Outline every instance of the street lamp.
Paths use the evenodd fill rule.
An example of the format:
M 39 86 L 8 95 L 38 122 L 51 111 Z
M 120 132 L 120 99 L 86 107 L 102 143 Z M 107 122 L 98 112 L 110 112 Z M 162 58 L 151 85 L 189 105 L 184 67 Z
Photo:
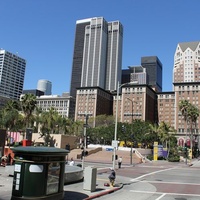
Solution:
M 122 86 L 127 85 L 137 84 L 135 83 L 137 82 L 131 82 L 125 83 L 120 85 L 118 80 L 117 90 L 117 94 L 116 99 L 117 97 L 116 104 L 116 111 L 115 126 L 114 141 L 112 143 L 113 148 L 114 146 L 113 155 L 113 169 L 115 169 L 115 162 L 116 154 L 116 150 L 118 146 L 117 135 L 117 127 L 118 119 L 117 121 L 118 115 L 118 104 L 119 94 L 119 90 Z
M 131 140 L 134 138 L 132 138 L 133 136 L 133 105 L 134 101 L 127 97 L 128 100 L 131 101 L 132 105 L 132 120 L 131 133 Z M 133 145 L 133 141 L 131 141 L 131 147 L 130 158 L 130 163 L 132 166 L 132 151 Z M 135 103 L 137 104 L 136 101 Z
M 87 93 L 86 106 L 85 118 L 84 131 L 84 144 L 82 158 L 82 169 L 84 169 L 84 163 L 86 154 L 87 142 L 87 131 L 88 123 L 89 115 L 88 111 L 89 97 L 89 93 Z M 90 99 L 94 99 L 96 98 L 92 98 Z
M 86 141 L 87 143 L 86 139 L 87 133 L 88 119 L 89 116 L 88 111 L 88 104 L 89 94 L 87 94 L 86 107 L 85 117 L 84 132 L 84 145 L 82 155 L 82 168 L 84 171 L 84 164 L 86 153 Z

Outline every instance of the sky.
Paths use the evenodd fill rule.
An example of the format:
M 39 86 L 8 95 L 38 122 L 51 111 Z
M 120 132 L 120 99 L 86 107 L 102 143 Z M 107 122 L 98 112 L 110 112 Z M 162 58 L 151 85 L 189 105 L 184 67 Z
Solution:
M 24 84 L 24 89 L 36 89 L 38 80 L 45 79 L 52 82 L 52 95 L 62 95 L 63 92 L 70 92 L 70 87 L 73 55 L 75 35 L 76 21 L 82 19 L 94 17 L 104 17 L 106 21 L 112 21 L 119 20 L 122 24 L 124 28 L 123 43 L 122 68 L 126 70 L 128 66 L 141 65 L 141 57 L 146 56 L 157 56 L 163 65 L 163 92 L 172 91 L 173 82 L 172 84 L 174 58 L 174 54 L 178 43 L 185 42 L 200 41 L 200 28 L 199 24 L 200 18 L 200 0 L 98 0 L 4 0 L 0 0 L 0 47 L 25 59 L 27 63 Z

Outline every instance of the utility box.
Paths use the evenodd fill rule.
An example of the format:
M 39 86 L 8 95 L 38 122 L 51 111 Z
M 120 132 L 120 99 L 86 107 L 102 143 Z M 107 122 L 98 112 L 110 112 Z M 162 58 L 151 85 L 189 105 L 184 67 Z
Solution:
M 38 147 L 28 146 L 26 147 L 19 147 L 13 148 L 13 153 L 15 154 L 14 161 L 15 161 L 14 170 L 13 184 L 11 200 L 34 200 L 38 199 L 47 200 L 64 200 L 64 192 L 63 188 L 64 184 L 65 162 L 65 158 L 69 151 L 62 149 L 51 147 Z
M 93 192 L 96 190 L 96 184 L 97 172 L 97 168 L 96 168 L 89 166 L 87 167 L 85 167 L 84 174 L 84 180 L 83 189 L 86 190 Z

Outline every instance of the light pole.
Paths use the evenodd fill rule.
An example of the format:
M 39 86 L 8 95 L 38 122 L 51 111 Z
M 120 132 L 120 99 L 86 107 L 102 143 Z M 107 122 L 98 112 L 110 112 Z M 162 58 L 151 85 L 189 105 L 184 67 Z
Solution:
M 88 111 L 89 97 L 89 93 L 87 93 L 86 104 L 85 120 L 84 129 L 84 144 L 82 158 L 82 169 L 84 169 L 84 163 L 86 154 L 87 144 L 87 131 L 88 123 L 89 115 Z M 94 98 L 89 98 L 92 99 L 96 99 Z
M 87 140 L 86 142 L 87 133 L 88 119 L 89 115 L 88 117 L 88 104 L 89 94 L 87 94 L 86 105 L 85 119 L 84 130 L 84 145 L 82 155 L 82 168 L 84 171 L 84 165 L 85 157 L 86 155 L 85 156 L 86 152 L 86 144 Z
M 135 82 L 131 82 L 125 83 L 120 85 L 118 80 L 117 90 L 117 94 L 116 99 L 117 97 L 116 104 L 116 111 L 115 122 L 115 126 L 114 141 L 112 143 L 113 148 L 114 146 L 113 155 L 113 167 L 111 168 L 115 169 L 115 162 L 116 154 L 116 150 L 118 146 L 117 135 L 117 127 L 118 119 L 117 121 L 118 115 L 118 104 L 119 94 L 119 90 L 122 86 L 126 85 L 130 85 L 135 84 Z
M 127 97 L 128 100 L 131 101 L 132 105 L 132 120 L 131 133 L 131 140 L 133 140 L 133 105 L 134 101 Z M 133 141 L 131 141 L 131 146 L 130 159 L 130 165 L 132 165 L 132 151 L 133 145 Z M 135 103 L 136 103 L 136 102 L 135 101 Z

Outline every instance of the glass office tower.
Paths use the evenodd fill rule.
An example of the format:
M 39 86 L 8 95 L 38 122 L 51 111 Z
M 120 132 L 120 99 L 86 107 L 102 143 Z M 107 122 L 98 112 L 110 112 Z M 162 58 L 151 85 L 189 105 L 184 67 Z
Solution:
M 5 50 L 0 50 L 0 96 L 6 97 L 15 100 L 19 100 L 23 90 L 24 78 L 25 75 L 26 61 L 22 58 L 17 55 L 11 53 Z

